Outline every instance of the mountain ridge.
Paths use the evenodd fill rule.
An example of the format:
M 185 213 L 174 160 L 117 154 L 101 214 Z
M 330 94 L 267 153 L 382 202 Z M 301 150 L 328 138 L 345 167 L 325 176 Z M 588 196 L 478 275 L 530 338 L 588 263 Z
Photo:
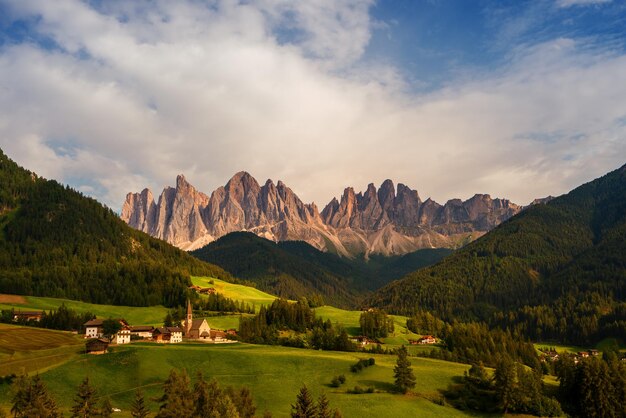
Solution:
M 353 186 L 345 188 L 340 200 L 333 198 L 320 212 L 314 203 L 306 204 L 280 180 L 276 184 L 269 178 L 262 187 L 248 172 L 239 171 L 223 186 L 218 187 L 209 196 L 199 191 L 188 182 L 182 174 L 177 177 L 175 188 L 165 187 L 156 201 L 151 190 L 145 189 L 138 193 L 127 193 L 120 217 L 131 226 L 186 250 L 197 249 L 231 232 L 248 231 L 277 242 L 293 240 L 302 240 L 321 250 L 352 257 L 362 254 L 402 255 L 424 248 L 457 248 L 485 233 L 503 221 L 520 212 L 523 208 L 505 199 L 492 199 L 488 194 L 477 194 L 468 200 L 452 199 L 442 205 L 429 198 L 422 202 L 417 191 L 401 183 L 396 188 L 391 180 L 385 180 L 378 189 L 370 182 L 365 192 L 355 193 Z

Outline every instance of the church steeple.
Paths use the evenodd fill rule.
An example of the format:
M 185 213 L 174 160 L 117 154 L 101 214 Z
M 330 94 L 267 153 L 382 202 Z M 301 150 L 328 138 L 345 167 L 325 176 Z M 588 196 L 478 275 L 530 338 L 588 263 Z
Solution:
M 192 325 L 192 319 L 193 321 L 192 314 L 192 308 L 190 300 L 188 298 L 187 303 L 187 311 L 185 325 L 185 334 L 188 338 L 190 333 L 190 332 Z

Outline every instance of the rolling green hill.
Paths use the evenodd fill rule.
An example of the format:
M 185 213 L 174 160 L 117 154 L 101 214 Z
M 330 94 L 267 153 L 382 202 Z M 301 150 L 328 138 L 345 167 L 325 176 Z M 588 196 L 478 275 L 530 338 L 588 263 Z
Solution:
M 167 306 L 184 304 L 190 274 L 204 275 L 228 279 L 232 277 L 219 267 L 205 263 L 162 241 L 150 237 L 127 226 L 115 213 L 98 202 L 52 180 L 46 180 L 18 166 L 0 150 L 0 292 L 17 294 L 64 298 L 98 303 L 143 306 L 163 304 Z
M 355 306 L 360 296 L 412 271 L 436 263 L 453 251 L 445 249 L 426 249 L 402 256 L 388 257 L 372 255 L 369 260 L 343 258 L 331 253 L 325 253 L 302 241 L 289 241 L 276 243 L 247 232 L 233 232 L 202 248 L 191 253 L 200 259 L 220 266 L 234 275 L 255 282 L 259 288 L 286 298 L 296 299 L 302 296 L 322 295 L 326 303 L 344 307 Z
M 446 258 L 437 265 L 415 272 L 379 290 L 366 301 L 367 305 L 383 307 L 393 312 L 410 313 L 417 309 L 429 310 L 450 321 L 457 318 L 482 320 L 497 325 L 519 329 L 526 336 L 536 340 L 551 339 L 581 343 L 593 342 L 608 336 L 626 338 L 626 166 L 625 166 L 547 203 L 531 207 L 501 225 L 481 238 Z
M 100 396 L 109 396 L 113 406 L 123 410 L 115 416 L 128 417 L 135 389 L 140 387 L 144 391 L 147 402 L 154 413 L 158 408 L 158 403 L 151 401 L 162 394 L 162 384 L 171 368 L 186 369 L 191 376 L 200 370 L 208 378 L 216 378 L 221 385 L 246 386 L 250 388 L 260 415 L 267 409 L 276 417 L 288 417 L 299 387 L 306 384 L 316 397 L 323 392 L 327 394 L 332 406 L 340 409 L 345 417 L 389 417 L 410 416 L 437 417 L 441 416 L 458 417 L 468 415 L 449 406 L 438 405 L 434 401 L 441 399 L 439 391 L 451 384 L 455 376 L 462 376 L 469 366 L 429 359 L 412 359 L 415 374 L 419 376 L 416 388 L 411 395 L 390 394 L 396 355 L 366 355 L 354 353 L 326 352 L 271 346 L 259 346 L 243 344 L 227 345 L 189 344 L 160 345 L 152 343 L 134 343 L 129 346 L 115 348 L 113 352 L 103 356 L 75 355 L 68 361 L 41 374 L 49 390 L 65 412 L 71 407 L 77 387 L 86 375 Z M 374 357 L 377 364 L 357 374 L 351 373 L 348 368 L 359 359 Z M 10 398 L 9 385 L 0 385 L 0 403 L 7 411 Z M 376 388 L 376 393 L 357 395 L 345 393 L 356 385 Z M 340 388 L 331 388 L 329 384 L 332 378 L 343 373 L 348 380 Z

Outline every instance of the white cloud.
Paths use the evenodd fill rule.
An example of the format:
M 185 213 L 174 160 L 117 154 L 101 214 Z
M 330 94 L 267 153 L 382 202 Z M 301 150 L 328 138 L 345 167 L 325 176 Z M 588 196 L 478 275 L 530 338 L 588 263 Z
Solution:
M 557 0 L 558 7 L 562 7 L 581 6 L 594 5 L 611 2 L 613 0 Z
M 508 67 L 419 97 L 402 91 L 403 83 L 396 70 L 387 66 L 365 69 L 357 62 L 368 42 L 371 23 L 367 13 L 370 2 L 296 2 L 265 0 L 243 4 L 224 0 L 207 5 L 196 2 L 104 2 L 101 11 L 74 0 L 39 2 L 26 0 L 2 5 L 13 16 L 41 15 L 35 30 L 54 39 L 60 47 L 49 51 L 28 43 L 4 47 L 0 55 L 0 146 L 18 162 L 44 176 L 72 182 L 117 210 L 127 192 L 149 186 L 158 191 L 181 173 L 202 190 L 209 191 L 222 184 L 238 170 L 249 170 L 261 183 L 267 178 L 282 179 L 306 201 L 315 200 L 321 207 L 348 184 L 359 188 L 391 178 L 419 189 L 421 197 L 433 196 L 439 201 L 484 192 L 526 203 L 535 197 L 560 193 L 622 164 L 626 155 L 626 56 L 588 51 L 572 39 L 561 39 L 518 51 Z M 276 31 L 288 21 L 303 37 L 284 39 Z

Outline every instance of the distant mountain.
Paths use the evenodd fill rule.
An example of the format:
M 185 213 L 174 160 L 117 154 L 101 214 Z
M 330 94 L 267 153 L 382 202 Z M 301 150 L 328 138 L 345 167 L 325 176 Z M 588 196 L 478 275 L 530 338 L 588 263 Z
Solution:
M 373 254 L 400 255 L 424 248 L 457 248 L 473 240 L 520 211 L 521 207 L 503 199 L 493 199 L 488 195 L 476 195 L 465 202 L 455 198 L 442 205 L 428 199 L 422 202 L 416 191 L 399 183 L 397 190 L 390 180 L 385 181 L 378 191 L 371 183 L 366 192 L 355 194 L 353 187 L 346 188 L 340 201 L 333 199 L 320 214 L 315 204 L 305 204 L 281 180 L 275 185 L 270 179 L 262 186 L 246 172 L 239 172 L 226 185 L 215 190 L 209 197 L 192 187 L 182 175 L 178 176 L 175 188 L 166 187 L 156 201 L 150 190 L 145 189 L 140 193 L 128 193 L 120 217 L 131 226 L 186 250 L 197 249 L 230 232 L 248 231 L 274 241 L 303 240 L 319 249 L 350 257 Z
M 337 306 L 355 306 L 360 296 L 406 274 L 407 272 L 433 264 L 453 251 L 445 249 L 426 249 L 402 256 L 391 257 L 375 256 L 369 260 L 343 258 L 331 253 L 323 252 L 302 241 L 288 241 L 277 243 L 247 232 L 233 232 L 202 248 L 190 253 L 200 259 L 220 266 L 234 275 L 255 282 L 259 288 L 281 296 L 293 299 L 303 296 L 321 295 L 327 303 Z
M 220 268 L 201 261 L 170 245 L 129 227 L 113 212 L 96 201 L 52 180 L 46 180 L 18 166 L 0 150 L 0 293 L 7 293 L 67 298 L 97 303 L 128 305 L 180 305 L 185 301 L 190 274 L 207 275 L 231 280 L 231 276 Z
M 606 336 L 626 338 L 626 165 L 565 195 L 532 206 L 474 242 L 457 251 L 434 266 L 413 273 L 380 289 L 364 303 L 368 306 L 377 306 L 395 312 L 411 313 L 415 308 L 430 310 L 447 319 L 461 318 L 485 320 L 497 324 L 516 327 L 529 337 L 539 339 L 553 338 L 563 341 L 587 342 Z

